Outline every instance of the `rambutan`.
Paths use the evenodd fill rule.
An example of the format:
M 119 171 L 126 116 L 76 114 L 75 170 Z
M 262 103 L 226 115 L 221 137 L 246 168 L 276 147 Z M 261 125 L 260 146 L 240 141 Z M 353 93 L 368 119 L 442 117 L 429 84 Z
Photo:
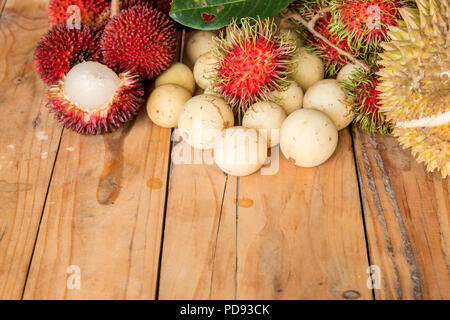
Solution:
M 106 18 L 110 10 L 111 0 L 50 0 L 48 7 L 48 18 L 51 26 L 55 26 L 61 24 L 66 24 L 73 14 L 73 12 L 68 12 L 68 8 L 71 6 L 78 6 L 80 10 L 81 23 L 84 23 L 95 26 L 101 26 L 106 20 Z
M 51 85 L 57 83 L 74 65 L 84 61 L 96 61 L 100 56 L 101 52 L 99 47 L 100 43 L 99 35 L 95 29 L 83 23 L 80 29 L 70 29 L 64 24 L 52 28 L 46 35 L 41 38 L 37 46 L 34 56 L 34 65 L 37 72 L 40 77 L 46 84 Z
M 130 8 L 136 5 L 138 5 L 143 6 L 141 5 L 153 6 L 155 1 L 153 0 L 123 0 L 122 5 L 122 10 L 125 10 Z
M 391 133 L 391 125 L 386 120 L 384 114 L 380 111 L 381 103 L 380 91 L 377 88 L 379 81 L 377 76 L 370 72 L 366 72 L 359 68 L 354 71 L 350 77 L 350 79 L 342 83 L 349 99 L 348 103 L 352 104 L 352 109 L 355 115 L 353 122 L 361 128 L 370 134 L 377 133 L 385 135 Z
M 171 11 L 171 6 L 172 0 L 156 0 L 156 2 L 155 4 L 157 9 L 162 12 L 166 14 L 167 15 L 169 15 L 170 9 Z
M 65 127 L 81 134 L 89 135 L 95 135 L 107 133 L 119 128 L 125 123 L 129 121 L 136 115 L 139 108 L 143 103 L 144 90 L 139 80 L 138 74 L 129 72 L 123 73 L 118 75 L 106 66 L 96 62 L 84 62 L 73 67 L 65 77 L 55 85 L 51 86 L 49 90 L 49 101 L 47 105 L 54 114 L 58 121 L 62 123 Z
M 322 58 L 325 66 L 326 72 L 329 77 L 334 77 L 343 66 L 349 62 L 349 59 L 321 39 L 310 35 L 307 40 L 311 48 L 313 48 L 316 54 Z M 332 17 L 330 13 L 326 13 L 322 18 L 318 19 L 315 26 L 315 30 L 338 48 L 352 55 L 357 55 L 358 53 L 356 49 L 351 46 L 345 37 L 343 37 L 331 34 L 330 29 L 330 22 Z
M 142 6 L 137 5 L 122 11 L 109 21 L 104 30 L 101 41 L 101 47 L 105 63 L 111 68 L 117 72 L 123 72 L 132 70 L 138 72 L 142 79 L 152 78 L 158 75 L 168 67 L 172 62 L 175 56 L 176 46 L 176 30 L 169 17 L 155 9 L 148 6 Z
M 229 104 L 245 109 L 250 105 L 258 101 L 269 100 L 270 91 L 281 90 L 290 83 L 285 80 L 292 71 L 292 57 L 296 49 L 295 44 L 284 35 L 278 35 L 276 26 L 273 21 L 267 19 L 263 20 L 255 20 L 243 17 L 239 22 L 235 21 L 226 29 L 226 35 L 222 32 L 217 42 L 216 57 L 218 62 L 214 84 Z
M 397 21 L 400 17 L 399 8 L 402 8 L 402 0 L 338 0 L 333 2 L 331 12 L 334 14 L 330 24 L 330 30 L 333 35 L 347 39 L 351 45 L 366 52 L 379 48 L 380 43 L 386 40 L 389 26 L 397 26 Z

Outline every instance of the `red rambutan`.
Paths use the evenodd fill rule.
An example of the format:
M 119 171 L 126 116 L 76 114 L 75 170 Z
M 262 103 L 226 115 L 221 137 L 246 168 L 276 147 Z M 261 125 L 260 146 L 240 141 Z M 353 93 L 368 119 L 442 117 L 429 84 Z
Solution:
M 292 70 L 292 56 L 296 49 L 295 44 L 283 36 L 276 35 L 276 26 L 272 21 L 266 20 L 255 21 L 251 19 L 245 18 L 240 20 L 240 26 L 234 21 L 227 29 L 226 36 L 222 33 L 218 42 L 216 56 L 218 63 L 216 72 L 215 85 L 228 103 L 244 109 L 256 102 L 262 100 L 268 100 L 268 94 L 272 91 L 281 89 L 287 84 L 286 79 Z
M 342 84 L 349 98 L 349 102 L 352 106 L 352 109 L 355 114 L 354 123 L 367 132 L 372 134 L 374 133 L 389 134 L 391 130 L 391 125 L 386 120 L 383 114 L 380 110 L 380 93 L 377 89 L 379 82 L 379 80 L 375 74 L 365 72 L 361 69 L 357 69 L 353 73 L 350 79 Z
M 129 72 L 123 73 L 118 75 L 106 66 L 96 62 L 85 62 L 75 66 L 58 84 L 51 86 L 49 90 L 49 101 L 47 105 L 54 114 L 58 121 L 62 123 L 65 127 L 81 134 L 89 135 L 95 135 L 107 133 L 119 128 L 125 123 L 133 119 L 144 100 L 144 90 L 139 78 L 138 74 Z
M 172 0 L 156 0 L 156 8 L 160 11 L 166 14 L 167 15 L 169 15 L 170 9 L 171 11 L 171 6 Z
M 327 76 L 330 77 L 334 77 L 343 66 L 349 62 L 348 58 L 319 38 L 315 37 L 310 33 L 306 38 L 306 42 L 314 51 L 316 55 L 320 56 L 323 60 Z M 352 55 L 357 55 L 357 50 L 350 46 L 346 38 L 331 34 L 329 27 L 332 16 L 329 12 L 317 20 L 314 28 L 317 32 L 328 40 L 334 45 L 340 49 Z
M 81 22 L 91 25 L 98 26 L 104 22 L 109 12 L 111 0 L 50 0 L 48 7 L 48 17 L 50 25 L 53 26 L 61 24 L 66 24 L 73 14 L 73 12 L 67 12 L 70 6 L 79 6 L 80 12 Z
M 361 48 L 365 51 L 373 50 L 374 46 L 378 46 L 381 42 L 386 40 L 389 26 L 397 26 L 397 20 L 401 17 L 398 9 L 402 6 L 402 0 L 339 0 L 334 2 L 332 7 L 333 17 L 330 27 L 331 33 L 336 36 L 348 39 L 350 43 L 354 46 Z
M 85 61 L 94 61 L 98 59 L 101 53 L 100 48 L 100 39 L 99 35 L 95 29 L 83 23 L 80 29 L 70 29 L 64 24 L 52 28 L 48 33 L 41 38 L 37 46 L 34 56 L 34 65 L 37 72 L 40 77 L 46 84 L 51 85 L 56 83 L 76 64 Z
M 111 68 L 117 72 L 121 72 L 133 70 L 139 73 L 142 79 L 152 78 L 158 75 L 168 67 L 172 62 L 175 56 L 176 46 L 176 30 L 169 17 L 155 9 L 145 6 L 137 5 L 122 11 L 115 17 L 109 21 L 104 30 L 101 41 L 101 47 L 105 63 Z
M 144 5 L 153 6 L 155 0 L 123 0 L 122 5 L 122 10 L 125 10 L 130 8 L 136 5 L 140 5 L 140 6 Z

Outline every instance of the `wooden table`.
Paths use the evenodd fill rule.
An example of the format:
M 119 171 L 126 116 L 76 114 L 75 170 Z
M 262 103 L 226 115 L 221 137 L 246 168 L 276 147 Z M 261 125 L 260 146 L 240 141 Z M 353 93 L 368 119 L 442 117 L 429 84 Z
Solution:
M 357 129 L 341 131 L 338 150 L 326 164 L 314 169 L 296 168 L 281 157 L 279 173 L 273 176 L 254 175 L 242 178 L 226 176 L 214 165 L 171 165 L 171 154 L 180 144 L 171 144 L 171 131 L 153 125 L 143 109 L 135 122 L 115 133 L 106 136 L 84 137 L 62 128 L 45 107 L 45 87 L 34 72 L 32 58 L 36 42 L 48 29 L 45 0 L 0 0 L 0 291 L 1 299 L 375 299 L 450 299 L 450 192 L 450 179 L 442 180 L 438 174 L 428 174 L 393 138 L 367 135 Z M 376 289 L 367 286 L 369 265 L 374 267 Z

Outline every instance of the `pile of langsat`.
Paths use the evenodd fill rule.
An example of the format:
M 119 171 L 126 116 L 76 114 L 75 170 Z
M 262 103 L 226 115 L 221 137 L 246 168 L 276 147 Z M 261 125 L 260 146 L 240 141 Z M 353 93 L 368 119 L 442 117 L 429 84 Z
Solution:
M 353 68 L 344 68 L 337 79 L 324 79 L 324 67 L 321 59 L 301 47 L 301 41 L 293 29 L 281 29 L 271 20 L 254 20 L 246 18 L 229 26 L 218 35 L 207 31 L 196 31 L 191 33 L 185 49 L 187 57 L 194 66 L 192 71 L 186 64 L 175 63 L 156 79 L 155 88 L 148 101 L 147 108 L 150 119 L 157 125 L 167 128 L 178 128 L 183 139 L 194 148 L 203 150 L 214 149 L 214 160 L 223 171 L 231 175 L 244 176 L 256 172 L 267 162 L 268 149 L 279 145 L 284 156 L 296 166 L 313 167 L 322 164 L 332 156 L 338 144 L 338 131 L 348 126 L 354 117 L 341 84 L 352 72 Z M 204 93 L 193 97 L 197 85 Z

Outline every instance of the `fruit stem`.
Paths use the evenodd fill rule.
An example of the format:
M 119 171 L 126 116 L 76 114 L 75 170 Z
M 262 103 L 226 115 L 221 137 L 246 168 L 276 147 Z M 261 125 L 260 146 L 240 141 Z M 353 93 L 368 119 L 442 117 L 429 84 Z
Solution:
M 343 50 L 335 45 L 315 30 L 315 25 L 318 20 L 331 10 L 330 8 L 325 8 L 320 11 L 312 17 L 309 22 L 304 19 L 300 14 L 292 12 L 287 12 L 285 16 L 283 17 L 283 21 L 288 19 L 292 19 L 296 20 L 302 24 L 305 28 L 317 38 L 323 41 L 328 45 L 333 48 L 340 54 L 346 57 L 355 64 L 361 68 L 366 71 L 370 71 L 370 67 L 363 62 L 358 59 L 351 54 Z
M 119 0 L 112 0 L 111 3 L 111 18 L 112 18 L 117 15 L 120 11 L 121 7 L 121 1 Z

